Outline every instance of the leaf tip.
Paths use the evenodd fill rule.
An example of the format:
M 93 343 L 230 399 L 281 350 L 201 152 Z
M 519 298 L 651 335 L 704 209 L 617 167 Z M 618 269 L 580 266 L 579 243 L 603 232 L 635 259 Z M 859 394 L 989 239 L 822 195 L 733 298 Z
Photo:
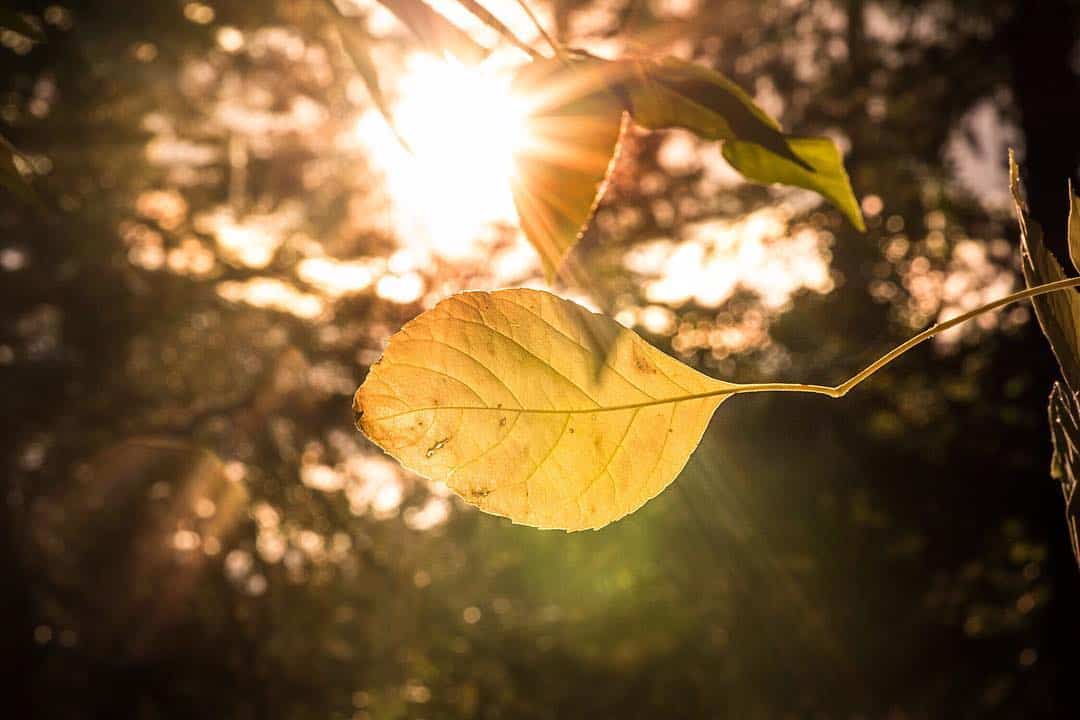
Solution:
M 1013 200 L 1018 209 L 1024 208 L 1024 202 L 1022 198 L 1022 194 L 1019 173 L 1019 166 L 1016 160 L 1014 148 L 1008 149 L 1009 175 L 1009 185 Z
M 863 215 L 861 211 L 857 206 L 849 213 L 845 213 L 845 215 L 856 231 L 863 233 L 867 233 L 867 226 Z

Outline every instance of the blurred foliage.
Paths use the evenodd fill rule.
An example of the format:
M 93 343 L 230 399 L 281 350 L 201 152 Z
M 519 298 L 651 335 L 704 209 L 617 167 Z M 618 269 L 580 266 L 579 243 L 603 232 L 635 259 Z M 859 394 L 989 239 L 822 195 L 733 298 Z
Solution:
M 1069 660 L 1078 643 L 1080 590 L 1055 486 L 1047 477 L 1045 395 L 1053 363 L 1026 308 L 1008 311 L 910 356 L 846 399 L 744 397 L 724 405 L 673 491 L 600 533 L 541 533 L 476 513 L 386 459 L 353 431 L 348 399 L 393 330 L 454 290 L 540 283 L 542 271 L 512 223 L 500 219 L 445 242 L 419 221 L 385 155 L 395 146 L 315 1 L 15 2 L 45 33 L 41 44 L 0 22 L 0 131 L 27 159 L 20 171 L 51 211 L 43 216 L 5 194 L 0 199 L 0 457 L 3 463 L 3 655 L 13 712 L 46 717 L 486 717 L 663 716 L 1070 717 L 1077 711 Z M 861 236 L 811 194 L 742 184 L 713 148 L 680 130 L 628 135 L 605 197 L 574 258 L 592 284 L 558 290 L 602 307 L 675 356 L 723 380 L 835 382 L 915 328 L 1002 295 L 1021 283 L 1008 204 L 1005 146 L 1021 147 L 1032 214 L 1047 230 L 1047 246 L 1064 256 L 1062 184 L 1080 163 L 1076 3 L 945 0 L 589 1 L 530 3 L 566 42 L 603 56 L 629 49 L 665 53 L 724 71 L 785 127 L 837 139 L 869 227 Z M 412 37 L 361 1 L 391 102 L 396 102 L 393 70 L 407 74 Z

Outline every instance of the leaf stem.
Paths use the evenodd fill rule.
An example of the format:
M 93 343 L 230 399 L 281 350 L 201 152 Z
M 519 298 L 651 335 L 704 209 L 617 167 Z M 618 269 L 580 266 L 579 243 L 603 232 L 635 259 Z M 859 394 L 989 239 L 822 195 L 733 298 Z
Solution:
M 801 392 L 825 395 L 834 398 L 842 397 L 873 375 L 879 370 L 916 346 L 939 334 L 987 312 L 995 310 L 1011 303 L 1058 291 L 1080 286 L 1080 277 L 1065 279 L 1025 289 L 1001 298 L 969 311 L 949 320 L 934 325 L 919 333 L 875 360 L 850 378 L 834 387 L 796 383 L 765 383 L 740 385 L 728 390 L 715 393 L 717 395 L 737 394 L 757 392 Z
M 562 48 L 545 29 L 536 16 L 530 8 L 526 0 L 516 0 L 527 15 L 541 36 L 551 48 L 558 58 L 564 59 L 565 54 Z
M 528 55 L 534 60 L 541 60 L 545 59 L 543 55 L 516 36 L 506 25 L 478 2 L 474 0 L 457 0 L 460 5 L 477 18 L 496 31 L 505 39 Z
M 376 422 L 390 420 L 416 412 L 442 410 L 483 411 L 548 415 L 565 415 L 616 412 L 660 405 L 757 392 L 795 392 L 824 395 L 833 398 L 841 398 L 880 369 L 921 343 L 941 333 L 980 315 L 1021 300 L 1080 286 L 1080 277 L 1065 279 L 1029 288 L 1003 297 L 924 330 L 880 357 L 847 380 L 835 386 L 795 383 L 759 383 L 736 385 L 726 383 L 723 389 L 617 405 L 567 410 L 552 408 L 537 409 L 516 407 L 487 406 L 437 405 L 429 407 L 415 407 L 374 418 Z M 359 428 L 361 420 L 358 413 L 357 422 Z

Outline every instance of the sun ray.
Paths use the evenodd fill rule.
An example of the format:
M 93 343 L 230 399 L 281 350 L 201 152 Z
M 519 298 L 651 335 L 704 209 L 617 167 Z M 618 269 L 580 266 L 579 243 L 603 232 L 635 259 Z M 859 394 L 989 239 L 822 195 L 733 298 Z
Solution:
M 397 101 L 393 108 L 395 120 L 412 153 L 372 130 L 372 125 L 362 118 L 357 130 L 386 179 L 388 192 L 409 244 L 425 240 L 433 252 L 448 259 L 472 258 L 484 251 L 475 244 L 486 228 L 498 223 L 517 224 L 509 187 L 514 171 L 514 153 L 526 142 L 524 137 L 529 109 L 521 97 L 511 91 L 512 74 L 495 60 L 472 66 L 419 54 L 408 61 L 397 85 Z

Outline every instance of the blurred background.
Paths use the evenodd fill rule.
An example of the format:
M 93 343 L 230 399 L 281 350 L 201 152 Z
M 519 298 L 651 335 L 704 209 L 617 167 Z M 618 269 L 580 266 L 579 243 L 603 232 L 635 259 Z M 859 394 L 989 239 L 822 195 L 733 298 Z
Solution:
M 416 157 L 399 147 L 339 44 L 322 0 L 47 1 L 5 2 L 43 30 L 46 42 L 0 28 L 0 132 L 26 155 L 16 162 L 41 207 L 0 190 L 0 582 L 0 655 L 12 717 L 463 718 L 679 717 L 798 718 L 1076 717 L 1080 577 L 1066 537 L 1061 490 L 1050 477 L 1046 398 L 1056 368 L 1027 306 L 984 317 L 908 355 L 845 399 L 754 395 L 725 402 L 680 480 L 636 514 L 597 533 L 540 532 L 480 513 L 385 457 L 352 427 L 351 396 L 395 329 L 459 289 L 544 285 L 538 258 L 517 230 L 493 127 L 508 70 L 526 59 L 449 2 L 432 2 L 494 52 L 480 69 L 456 70 L 418 52 L 407 30 L 373 0 L 338 0 L 370 36 L 385 91 Z M 831 135 L 841 146 L 870 229 L 860 236 L 814 194 L 744 184 L 711 145 L 683 132 L 629 132 L 607 193 L 573 261 L 589 282 L 553 289 L 610 314 L 674 356 L 724 380 L 838 382 L 914 331 L 1019 288 L 1016 227 L 1008 198 L 1006 148 L 1017 148 L 1033 213 L 1063 258 L 1067 183 L 1080 166 L 1080 4 L 1072 0 L 530 0 L 541 21 L 566 42 L 609 58 L 630 52 L 664 52 L 722 69 L 793 133 Z M 515 1 L 484 3 L 527 41 L 537 36 Z

